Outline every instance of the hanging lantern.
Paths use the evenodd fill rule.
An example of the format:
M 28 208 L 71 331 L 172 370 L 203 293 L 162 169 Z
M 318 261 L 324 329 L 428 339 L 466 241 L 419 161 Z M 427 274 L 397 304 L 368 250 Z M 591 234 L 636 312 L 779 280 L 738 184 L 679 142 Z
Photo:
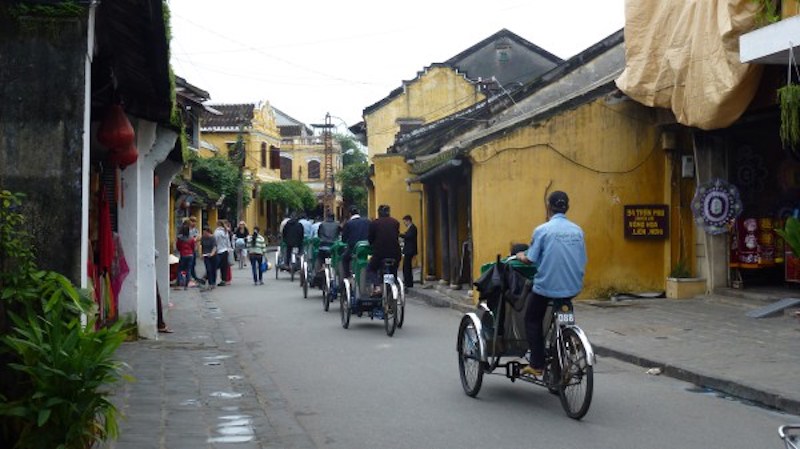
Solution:
M 129 165 L 135 163 L 138 158 L 138 151 L 135 145 L 131 144 L 118 151 L 111 151 L 109 155 L 109 161 L 114 165 L 118 165 L 121 169 L 125 169 Z
M 123 109 L 118 103 L 110 107 L 98 130 L 97 138 L 100 143 L 113 152 L 117 152 L 125 149 L 129 146 L 134 144 L 135 135 L 134 130 Z

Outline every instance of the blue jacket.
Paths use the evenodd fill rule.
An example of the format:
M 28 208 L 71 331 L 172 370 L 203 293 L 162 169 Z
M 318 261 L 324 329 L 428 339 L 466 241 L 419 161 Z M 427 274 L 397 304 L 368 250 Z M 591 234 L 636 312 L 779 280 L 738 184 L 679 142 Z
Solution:
M 342 241 L 348 244 L 348 248 L 352 250 L 358 241 L 368 240 L 370 223 L 369 219 L 358 216 L 357 218 L 352 218 L 348 221 L 345 224 L 342 231 Z
M 549 221 L 539 226 L 534 230 L 530 247 L 525 256 L 538 266 L 534 279 L 533 293 L 552 298 L 572 298 L 582 291 L 585 268 L 587 261 L 583 231 L 579 226 L 567 219 L 565 215 L 560 213 L 552 216 Z

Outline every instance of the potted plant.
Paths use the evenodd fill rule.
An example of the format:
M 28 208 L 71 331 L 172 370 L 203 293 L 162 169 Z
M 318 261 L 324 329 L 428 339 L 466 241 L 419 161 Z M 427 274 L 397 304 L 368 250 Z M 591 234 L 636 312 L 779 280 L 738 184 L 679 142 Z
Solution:
M 800 255 L 800 220 L 794 217 L 789 217 L 786 221 L 783 230 L 775 228 L 775 232 L 785 241 L 785 280 L 792 282 L 796 282 L 800 281 L 800 258 L 797 257 Z
M 676 299 L 682 299 L 695 297 L 706 293 L 706 280 L 702 278 L 692 277 L 688 264 L 683 260 L 679 260 L 675 265 L 666 280 L 666 294 L 667 298 Z

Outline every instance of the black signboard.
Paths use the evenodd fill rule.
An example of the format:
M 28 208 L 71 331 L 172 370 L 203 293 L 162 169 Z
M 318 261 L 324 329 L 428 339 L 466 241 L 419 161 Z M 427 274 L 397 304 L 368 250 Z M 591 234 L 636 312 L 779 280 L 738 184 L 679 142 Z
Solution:
M 624 234 L 625 238 L 638 239 L 666 239 L 669 235 L 669 205 L 626 205 L 624 208 Z

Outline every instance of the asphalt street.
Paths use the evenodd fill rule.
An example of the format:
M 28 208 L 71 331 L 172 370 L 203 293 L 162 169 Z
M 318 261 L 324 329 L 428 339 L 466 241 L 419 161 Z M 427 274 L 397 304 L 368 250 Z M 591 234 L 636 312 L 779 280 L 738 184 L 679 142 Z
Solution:
M 481 447 L 512 448 L 752 448 L 783 447 L 776 433 L 778 426 L 800 418 L 753 406 L 670 378 L 646 374 L 643 368 L 600 357 L 596 366 L 594 400 L 587 416 L 580 422 L 566 417 L 557 398 L 542 388 L 522 383 L 512 383 L 502 375 L 487 376 L 477 400 L 466 396 L 461 388 L 455 346 L 460 314 L 452 309 L 431 307 L 420 302 L 408 301 L 405 325 L 390 338 L 384 332 L 382 321 L 353 316 L 349 329 L 341 328 L 338 303 L 324 313 L 318 289 L 304 299 L 297 282 L 291 284 L 285 272 L 275 281 L 274 271 L 268 271 L 265 285 L 255 287 L 247 277 L 249 270 L 234 269 L 235 283 L 206 294 L 214 297 L 225 320 L 229 320 L 252 360 L 246 375 L 255 388 L 276 390 L 258 392 L 269 402 L 280 401 L 318 448 L 460 448 Z M 585 329 L 591 339 L 592 329 Z

